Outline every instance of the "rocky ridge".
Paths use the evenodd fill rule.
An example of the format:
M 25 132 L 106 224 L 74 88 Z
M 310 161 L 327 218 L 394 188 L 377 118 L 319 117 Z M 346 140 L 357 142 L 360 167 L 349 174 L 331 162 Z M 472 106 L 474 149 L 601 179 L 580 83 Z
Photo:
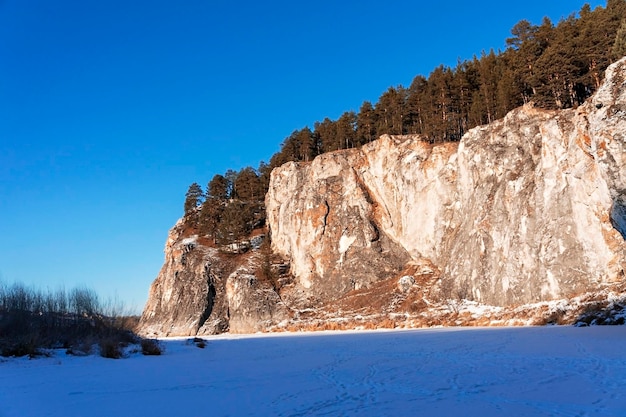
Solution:
M 439 324 L 489 324 L 486 314 L 499 324 L 528 324 L 528 320 L 514 321 L 515 317 L 533 316 L 538 324 L 554 313 L 540 306 L 551 300 L 580 300 L 560 319 L 575 322 L 591 306 L 622 311 L 626 260 L 626 84 L 626 58 L 608 68 L 604 84 L 585 105 L 565 111 L 544 111 L 528 105 L 510 112 L 504 119 L 470 130 L 459 143 L 432 144 L 417 136 L 384 136 L 362 148 L 324 154 L 307 163 L 290 162 L 274 170 L 266 199 L 267 217 L 273 253 L 289 265 L 290 276 L 263 280 L 260 253 L 254 250 L 232 258 L 192 234 L 179 222 L 169 234 L 164 267 L 153 284 L 141 322 L 140 332 L 157 335 L 218 333 L 228 329 L 235 332 L 328 328 L 329 323 L 337 323 L 337 328 L 415 326 Z M 494 306 L 483 315 L 473 312 L 461 320 L 457 317 L 471 304 Z M 281 269 L 280 261 L 276 261 L 273 270 Z

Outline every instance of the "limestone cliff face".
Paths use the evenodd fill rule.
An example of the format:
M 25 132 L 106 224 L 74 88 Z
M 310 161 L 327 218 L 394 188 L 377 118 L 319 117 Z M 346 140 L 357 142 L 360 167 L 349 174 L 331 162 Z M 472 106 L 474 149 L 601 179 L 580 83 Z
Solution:
M 241 268 L 229 276 L 226 286 L 227 297 L 229 304 L 229 327 L 231 333 L 253 333 L 263 331 L 289 317 L 289 313 L 287 308 L 273 289 L 262 284 L 255 274 L 251 271 Z
M 288 311 L 278 296 L 267 283 L 258 281 L 254 265 L 259 265 L 258 252 L 237 257 L 237 262 L 232 261 L 233 256 L 208 245 L 195 235 L 184 237 L 187 233 L 185 222 L 181 219 L 170 231 L 165 248 L 165 262 L 159 274 L 151 286 L 148 301 L 144 309 L 137 332 L 149 336 L 176 336 L 217 334 L 229 331 L 233 333 L 249 333 L 263 330 L 287 318 Z
M 410 258 L 404 249 L 379 230 L 379 226 L 375 221 L 376 208 L 370 198 L 369 192 L 357 170 L 360 153 L 355 150 L 322 155 L 309 164 L 289 163 L 272 173 L 272 185 L 266 200 L 271 225 L 274 248 L 291 260 L 292 273 L 297 277 L 302 299 L 306 299 L 312 305 L 337 298 L 350 290 L 359 289 L 399 271 Z
M 273 171 L 266 203 L 273 250 L 290 260 L 300 298 L 312 302 L 328 301 L 398 272 L 408 260 L 428 259 L 442 272 L 438 286 L 441 297 L 465 298 L 496 305 L 512 305 L 569 296 L 623 279 L 626 266 L 626 136 L 626 59 L 608 68 L 605 83 L 589 102 L 575 110 L 545 111 L 526 106 L 510 113 L 502 120 L 469 131 L 458 144 L 432 145 L 412 136 L 385 136 L 360 149 L 324 154 L 310 163 L 289 163 Z
M 467 323 L 452 300 L 466 299 L 502 307 L 555 299 L 568 299 L 580 293 L 597 292 L 577 299 L 578 311 L 597 302 L 598 295 L 614 308 L 617 294 L 625 294 L 626 230 L 626 58 L 608 68 L 604 84 L 589 102 L 575 110 L 545 111 L 528 106 L 512 111 L 502 120 L 469 131 L 460 142 L 432 145 L 417 136 L 384 136 L 358 150 L 347 150 L 321 155 L 309 163 L 289 163 L 273 171 L 266 199 L 267 221 L 271 233 L 273 254 L 262 254 L 257 245 L 244 254 L 228 254 L 228 248 L 216 248 L 181 219 L 170 232 L 165 249 L 165 264 L 153 284 L 139 326 L 139 333 L 151 336 L 216 334 L 226 331 L 237 333 L 288 329 L 376 327 L 395 326 L 401 316 L 408 327 L 442 323 L 428 319 L 452 304 L 450 324 Z M 515 306 L 501 317 L 513 317 L 520 314 Z M 541 306 L 534 304 L 525 310 L 544 314 Z
M 218 333 L 228 329 L 228 313 L 223 280 L 217 266 L 213 265 L 215 260 L 215 250 L 198 245 L 196 236 L 183 238 L 184 223 L 181 219 L 170 231 L 165 248 L 165 262 L 158 276 L 151 286 L 148 302 L 144 309 L 140 323 L 140 331 L 146 334 L 162 336 L 173 335 L 196 335 L 204 325 L 206 333 Z M 211 323 L 206 322 L 211 317 Z

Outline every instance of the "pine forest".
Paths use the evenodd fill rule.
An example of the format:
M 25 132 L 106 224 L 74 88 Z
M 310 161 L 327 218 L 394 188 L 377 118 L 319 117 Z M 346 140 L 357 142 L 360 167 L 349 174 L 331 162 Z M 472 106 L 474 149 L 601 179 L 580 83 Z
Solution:
M 264 223 L 264 200 L 272 169 L 290 161 L 306 162 L 323 153 L 362 146 L 385 134 L 397 135 L 415 134 L 432 143 L 458 141 L 471 128 L 497 120 L 513 109 L 526 104 L 545 109 L 576 108 L 596 91 L 609 64 L 626 54 L 626 0 L 607 0 L 606 6 L 592 10 L 589 5 L 555 24 L 546 17 L 538 26 L 524 19 L 513 26 L 504 51 L 485 51 L 469 60 L 458 62 L 455 68 L 440 65 L 427 76 L 417 75 L 408 87 L 400 85 L 388 88 L 375 103 L 364 101 L 358 111 L 346 111 L 336 120 L 326 119 L 296 130 L 283 140 L 280 150 L 270 158 L 269 163 L 261 162 L 258 168 L 247 167 L 237 172 L 232 170 L 214 176 L 208 183 L 205 192 L 197 182 L 190 186 L 185 198 L 185 217 L 188 224 L 220 245 L 236 242 Z

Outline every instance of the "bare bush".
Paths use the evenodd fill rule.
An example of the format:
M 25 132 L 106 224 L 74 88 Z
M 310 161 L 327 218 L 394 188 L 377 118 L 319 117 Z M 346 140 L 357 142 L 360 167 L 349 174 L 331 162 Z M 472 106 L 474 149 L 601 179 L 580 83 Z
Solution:
M 118 359 L 123 357 L 123 343 L 117 337 L 113 336 L 103 337 L 99 342 L 100 354 L 103 358 Z
M 206 342 L 204 339 L 195 337 L 193 340 L 193 342 L 196 346 L 197 347 L 202 349 L 206 347 Z
M 161 345 L 158 340 L 152 339 L 143 339 L 141 342 L 141 350 L 143 355 L 147 355 L 156 356 L 163 354 L 163 349 Z
M 21 335 L 12 339 L 7 339 L 0 341 L 0 354 L 3 356 L 14 356 L 19 357 L 24 356 L 28 356 L 32 358 L 44 355 L 44 351 L 40 347 L 40 341 L 38 335 L 35 333 L 30 333 Z
M 90 353 L 93 346 L 99 344 L 104 357 L 120 357 L 124 347 L 131 343 L 138 343 L 140 339 L 133 331 L 139 318 L 132 316 L 121 316 L 128 311 L 118 299 L 109 300 L 103 305 L 95 291 L 82 287 L 67 291 L 62 288 L 55 290 L 40 290 L 17 283 L 8 286 L 0 281 L 0 355 L 11 356 L 38 355 L 42 349 L 55 348 L 65 348 L 68 354 L 84 355 Z
M 87 338 L 68 347 L 67 346 L 66 354 L 76 356 L 85 356 L 90 355 L 93 351 L 94 346 L 97 344 L 97 340 L 93 338 L 89 337 Z
M 79 316 L 91 316 L 101 313 L 101 308 L 98 296 L 94 290 L 84 287 L 80 288 L 75 288 L 70 291 L 69 296 L 69 304 L 71 312 Z

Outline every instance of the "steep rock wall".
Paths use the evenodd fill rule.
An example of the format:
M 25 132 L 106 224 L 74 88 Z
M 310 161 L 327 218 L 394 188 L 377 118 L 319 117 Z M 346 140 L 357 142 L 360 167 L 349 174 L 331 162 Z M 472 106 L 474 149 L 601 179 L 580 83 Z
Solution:
M 140 334 L 157 337 L 219 334 L 228 331 L 232 333 L 250 333 L 263 330 L 270 326 L 288 318 L 288 310 L 277 295 L 266 282 L 260 282 L 255 275 L 256 267 L 260 264 L 258 252 L 235 257 L 216 248 L 207 246 L 196 235 L 186 236 L 188 232 L 183 218 L 170 230 L 165 247 L 165 262 L 157 277 L 150 287 L 149 296 L 137 329 Z
M 195 335 L 199 333 L 218 333 L 228 330 L 228 308 L 224 284 L 220 269 L 216 261 L 216 250 L 198 245 L 196 236 L 183 238 L 184 222 L 182 218 L 169 232 L 165 248 L 165 261 L 157 277 L 150 288 L 148 301 L 142 314 L 139 331 L 144 334 L 157 336 L 180 335 Z
M 321 302 L 331 300 L 351 290 L 362 288 L 400 270 L 410 258 L 403 248 L 380 231 L 374 220 L 374 206 L 360 176 L 354 167 L 360 162 L 360 153 L 352 151 L 325 154 L 317 158 L 310 164 L 288 163 L 273 173 L 271 190 L 266 199 L 272 230 L 273 248 L 291 248 L 295 250 L 278 251 L 291 259 L 292 273 L 297 277 L 302 299 L 307 299 L 310 305 L 317 305 Z
M 361 307 L 373 303 L 390 312 L 438 301 L 462 298 L 503 306 L 567 297 L 621 281 L 613 289 L 623 287 L 626 258 L 626 85 L 626 59 L 608 68 L 603 86 L 589 102 L 575 110 L 544 111 L 528 106 L 515 110 L 499 121 L 470 130 L 459 143 L 431 145 L 417 136 L 384 136 L 360 149 L 323 154 L 309 163 L 289 163 L 273 171 L 266 206 L 274 253 L 289 262 L 292 275 L 268 282 L 258 250 L 234 256 L 209 245 L 181 220 L 171 229 L 165 248 L 165 262 L 151 288 L 138 331 L 149 336 L 214 334 L 229 331 L 237 333 L 262 331 L 291 322 L 332 319 L 350 310 L 353 317 L 361 318 Z M 428 265 L 428 271 L 418 273 L 416 265 Z M 276 260 L 279 271 L 288 265 Z M 407 302 L 394 291 L 405 294 Z
M 509 113 L 503 120 L 470 130 L 458 144 L 431 145 L 413 136 L 385 136 L 357 150 L 340 151 L 320 156 L 310 163 L 289 163 L 273 171 L 266 200 L 268 224 L 271 230 L 273 250 L 290 260 L 301 294 L 312 302 L 328 301 L 397 272 L 408 259 L 427 258 L 442 271 L 439 287 L 442 297 L 468 298 L 496 305 L 509 305 L 565 297 L 623 279 L 626 265 L 624 238 L 626 203 L 625 135 L 626 131 L 626 59 L 609 67 L 603 86 L 589 102 L 575 110 L 545 111 L 526 106 Z

